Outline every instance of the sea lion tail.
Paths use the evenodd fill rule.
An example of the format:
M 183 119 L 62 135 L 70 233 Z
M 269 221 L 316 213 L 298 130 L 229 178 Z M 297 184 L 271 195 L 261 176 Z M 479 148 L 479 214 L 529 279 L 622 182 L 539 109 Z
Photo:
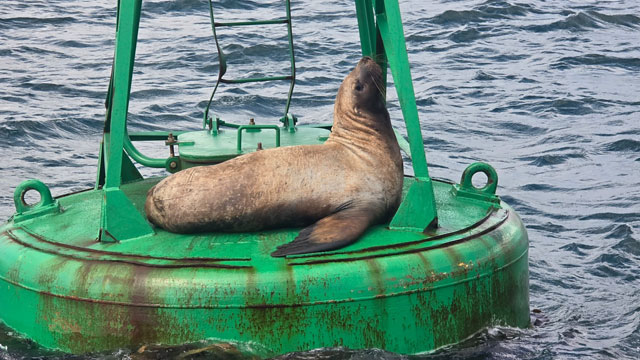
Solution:
M 352 207 L 352 202 L 348 202 L 341 206 L 332 214 L 301 230 L 299 234 L 292 242 L 280 246 L 270 255 L 274 257 L 283 257 L 289 255 L 301 254 L 332 250 L 344 247 L 358 240 L 358 239 L 375 219 L 366 206 Z

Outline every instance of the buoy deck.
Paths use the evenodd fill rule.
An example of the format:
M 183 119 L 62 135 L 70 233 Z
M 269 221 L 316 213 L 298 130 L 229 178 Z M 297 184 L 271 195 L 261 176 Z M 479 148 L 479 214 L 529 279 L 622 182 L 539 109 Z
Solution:
M 298 228 L 247 234 L 218 234 L 176 235 L 159 230 L 156 234 L 116 243 L 99 243 L 95 238 L 99 224 L 100 193 L 92 190 L 59 197 L 62 212 L 22 221 L 16 227 L 11 221 L 0 229 L 0 287 L 1 317 L 6 324 L 45 346 L 76 352 L 92 351 L 152 343 L 177 344 L 208 338 L 259 342 L 276 353 L 330 346 L 347 346 L 353 348 L 380 347 L 402 353 L 416 353 L 458 341 L 483 327 L 497 322 L 517 326 L 528 325 L 528 294 L 527 237 L 519 217 L 504 203 L 494 204 L 456 196 L 452 184 L 435 181 L 434 186 L 439 209 L 440 228 L 430 233 L 390 230 L 384 225 L 373 227 L 356 243 L 333 252 L 274 258 L 269 255 L 277 245 L 290 241 L 296 236 Z M 141 212 L 147 190 L 158 178 L 124 185 L 123 189 Z M 415 180 L 407 177 L 406 188 Z

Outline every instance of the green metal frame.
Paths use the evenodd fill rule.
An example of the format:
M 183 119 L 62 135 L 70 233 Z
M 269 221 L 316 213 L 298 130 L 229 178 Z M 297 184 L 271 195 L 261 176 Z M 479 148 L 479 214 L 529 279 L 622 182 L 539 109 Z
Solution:
M 99 165 L 96 186 L 103 191 L 100 228 L 98 239 L 104 242 L 123 241 L 154 233 L 143 214 L 137 210 L 135 204 L 120 189 L 122 184 L 142 178 L 130 158 L 145 166 L 164 167 L 176 159 L 154 159 L 143 155 L 133 146 L 131 139 L 148 140 L 166 137 L 166 133 L 157 133 L 129 135 L 126 128 L 129 100 L 142 0 L 119 0 L 118 7 L 115 56 L 106 104 L 107 110 L 103 140 L 101 144 Z M 408 146 L 416 178 L 390 224 L 391 229 L 414 230 L 422 231 L 438 223 L 432 182 L 429 176 L 418 115 L 399 7 L 397 0 L 355 0 L 356 10 L 363 56 L 370 56 L 378 62 L 384 71 L 390 67 L 408 133 Z M 287 117 L 295 73 L 289 4 L 286 0 L 288 28 L 292 61 L 292 83 L 285 113 Z M 217 23 L 218 26 L 242 26 L 250 23 Z M 399 140 L 405 150 L 407 142 L 399 135 Z M 216 41 L 222 63 L 224 57 Z M 221 81 L 224 71 L 221 65 L 221 74 L 217 80 Z M 258 25 L 272 23 L 261 21 Z M 216 25 L 214 21 L 213 26 L 214 35 Z
M 213 9 L 213 0 L 209 0 L 209 12 L 211 21 L 211 25 L 218 55 L 219 67 L 219 75 L 204 112 L 203 125 L 213 121 L 213 117 L 209 115 L 211 106 L 216 92 L 220 83 L 229 84 L 239 84 L 260 82 L 290 80 L 290 84 L 283 117 L 279 120 L 291 131 L 295 131 L 295 126 L 296 118 L 292 115 L 289 112 L 295 81 L 296 74 L 291 15 L 290 4 L 290 0 L 285 0 L 285 9 L 286 17 L 281 19 L 254 21 L 226 22 L 216 22 Z M 227 64 L 226 57 L 220 45 L 217 33 L 216 28 L 221 27 L 260 26 L 265 25 L 273 25 L 276 24 L 287 24 L 288 44 L 290 60 L 290 75 L 269 77 L 234 79 L 224 79 L 227 69 Z

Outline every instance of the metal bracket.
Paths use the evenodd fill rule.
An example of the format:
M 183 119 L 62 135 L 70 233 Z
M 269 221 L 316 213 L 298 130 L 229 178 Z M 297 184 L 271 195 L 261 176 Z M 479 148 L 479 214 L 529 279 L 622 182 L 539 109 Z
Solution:
M 124 192 L 118 188 L 103 188 L 103 197 L 101 213 L 101 226 L 98 237 L 99 241 L 109 243 L 132 239 L 138 237 L 154 234 L 153 230 L 143 215 L 138 210 Z
M 14 223 L 16 223 L 43 215 L 53 213 L 60 213 L 60 206 L 58 201 L 52 197 L 50 190 L 45 184 L 40 181 L 35 179 L 31 179 L 23 182 L 17 186 L 14 192 L 14 202 L 16 209 L 16 213 L 13 218 Z M 35 204 L 27 204 L 24 198 L 27 192 L 32 190 L 37 191 L 40 195 L 40 201 Z
M 454 185 L 453 191 L 457 197 L 462 197 L 477 200 L 486 201 L 497 204 L 501 203 L 499 197 L 495 195 L 498 181 L 498 177 L 497 173 L 493 167 L 486 163 L 480 162 L 476 162 L 467 167 L 462 174 L 460 184 Z M 481 172 L 487 176 L 487 182 L 482 188 L 475 187 L 472 182 L 472 179 L 475 174 Z
M 237 132 L 237 151 L 240 152 L 242 151 L 242 131 L 251 131 L 255 129 L 259 131 L 262 129 L 271 129 L 276 131 L 276 137 L 275 141 L 276 143 L 276 147 L 280 147 L 280 127 L 276 125 L 257 125 L 245 125 L 238 127 Z
M 297 132 L 296 131 L 296 125 L 298 121 L 297 117 L 290 113 L 287 113 L 284 117 L 280 118 L 280 122 L 282 122 L 283 123 L 285 128 L 291 133 Z
M 423 179 L 416 178 L 414 183 L 410 187 L 405 198 L 400 205 L 396 213 L 390 223 L 389 228 L 393 230 L 424 231 L 429 228 L 437 226 L 437 216 L 435 200 L 431 178 Z

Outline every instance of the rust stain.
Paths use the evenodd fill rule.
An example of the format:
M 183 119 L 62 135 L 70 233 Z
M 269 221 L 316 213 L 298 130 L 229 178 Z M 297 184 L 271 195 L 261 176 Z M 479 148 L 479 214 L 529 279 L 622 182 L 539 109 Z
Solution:
M 298 262 L 290 262 L 289 266 L 311 265 L 338 262 L 348 262 L 373 259 L 383 257 L 417 253 L 419 252 L 423 252 L 450 247 L 456 245 L 478 238 L 495 230 L 508 220 L 509 216 L 509 212 L 507 212 L 505 217 L 496 223 L 485 229 L 477 233 L 455 240 L 450 241 L 442 244 L 433 246 L 407 250 L 390 253 L 375 254 L 367 256 L 358 257 L 336 258 L 327 258 Z M 332 254 L 333 255 L 339 255 L 342 253 Z M 292 261 L 298 258 L 293 258 Z
M 492 207 L 482 219 L 467 227 L 457 230 L 442 234 L 431 236 L 427 238 L 411 241 L 388 245 L 374 246 L 357 250 L 349 251 L 341 251 L 337 253 L 322 255 L 313 254 L 305 255 L 297 255 L 291 259 L 317 258 L 319 256 L 329 256 L 337 254 L 343 255 L 357 254 L 369 252 L 374 252 L 382 250 L 398 249 L 422 243 L 439 240 L 452 236 L 458 235 L 473 230 L 486 222 L 499 210 Z
M 85 262 L 91 262 L 93 261 L 103 263 L 103 262 L 120 263 L 155 268 L 165 268 L 169 269 L 194 267 L 209 268 L 232 269 L 241 269 L 250 268 L 250 265 L 233 265 L 213 263 L 207 263 L 189 262 L 191 261 L 202 260 L 197 258 L 192 259 L 186 258 L 187 263 L 183 263 L 181 259 L 146 258 L 148 259 L 169 260 L 173 260 L 173 263 L 159 264 L 150 263 L 120 259 L 107 258 L 91 253 L 94 251 L 86 251 L 89 253 L 88 257 L 83 257 L 72 254 L 67 254 L 52 250 L 39 248 L 22 241 L 14 235 L 9 233 L 9 238 L 13 241 L 27 248 L 33 249 L 40 252 L 51 254 L 57 256 Z M 113 253 L 107 253 L 104 255 L 115 255 L 125 257 L 129 256 L 125 254 Z M 131 255 L 131 257 L 139 257 L 136 255 Z M 215 261 L 223 261 L 218 259 Z M 90 249 L 82 248 L 86 250 Z
M 23 228 L 18 228 L 15 230 L 20 230 L 37 240 L 57 247 L 69 249 L 92 254 L 117 256 L 125 258 L 159 260 L 168 260 L 200 263 L 200 264 L 208 262 L 235 261 L 239 261 L 246 262 L 251 261 L 251 258 L 213 258 L 199 257 L 195 258 L 183 257 L 170 257 L 154 256 L 135 254 L 130 254 L 118 252 L 101 250 L 89 248 L 82 246 L 77 246 L 49 240 L 39 235 L 33 233 Z M 40 251 L 49 252 L 49 251 L 31 246 L 21 241 L 10 229 L 5 232 L 13 241 L 20 243 L 22 245 L 33 248 Z M 88 240 L 93 244 L 97 241 L 93 239 Z M 183 266 L 188 266 L 188 264 L 184 264 Z M 221 267 L 226 265 L 217 265 Z

